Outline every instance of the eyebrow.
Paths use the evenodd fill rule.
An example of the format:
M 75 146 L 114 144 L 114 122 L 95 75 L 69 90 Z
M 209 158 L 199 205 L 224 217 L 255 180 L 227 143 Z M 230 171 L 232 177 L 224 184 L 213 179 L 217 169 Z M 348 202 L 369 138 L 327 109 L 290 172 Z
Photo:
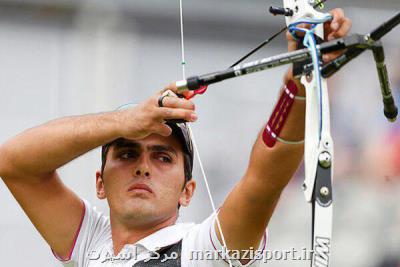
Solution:
M 129 148 L 141 150 L 143 146 L 140 143 L 133 141 L 125 139 L 120 139 L 115 141 L 114 147 L 114 151 L 121 150 L 119 149 Z M 155 144 L 157 145 L 148 145 L 147 147 L 150 151 L 157 152 L 170 152 L 176 155 L 177 157 L 177 153 L 176 149 L 169 145 L 159 144 Z
M 177 155 L 177 151 L 171 146 L 167 145 L 151 145 L 153 146 L 149 146 L 149 148 L 151 151 L 160 152 L 170 152 L 176 155 Z
M 114 150 L 130 147 L 131 148 L 137 148 L 139 149 L 141 147 L 140 144 L 134 141 L 126 140 L 128 139 L 121 139 L 123 138 L 116 140 L 112 145 L 114 146 Z

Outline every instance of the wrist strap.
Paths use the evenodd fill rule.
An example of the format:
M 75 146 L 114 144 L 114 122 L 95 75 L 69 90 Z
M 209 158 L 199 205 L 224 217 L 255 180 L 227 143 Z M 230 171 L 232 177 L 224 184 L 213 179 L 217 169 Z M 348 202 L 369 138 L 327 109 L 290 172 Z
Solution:
M 294 96 L 295 100 L 301 100 L 305 101 L 306 99 L 306 97 L 304 96 L 295 96 L 295 98 Z
M 282 143 L 290 145 L 303 144 L 304 142 L 304 140 L 296 141 L 290 141 L 283 139 L 279 137 L 277 137 L 277 140 L 281 142 Z
M 264 143 L 269 147 L 273 147 L 276 143 L 277 139 L 278 140 L 283 143 L 289 144 L 293 144 L 298 142 L 287 141 L 282 139 L 278 137 L 281 132 L 289 114 L 294 102 L 296 96 L 298 91 L 296 84 L 291 80 L 290 80 L 285 87 L 270 117 L 268 122 L 263 131 L 262 136 Z

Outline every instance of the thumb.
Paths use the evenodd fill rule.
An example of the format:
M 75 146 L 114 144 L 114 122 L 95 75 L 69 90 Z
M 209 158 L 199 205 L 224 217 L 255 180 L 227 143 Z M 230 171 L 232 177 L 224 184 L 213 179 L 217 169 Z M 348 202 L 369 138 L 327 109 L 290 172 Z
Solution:
M 158 124 L 154 129 L 154 133 L 156 134 L 160 134 L 158 135 L 164 136 L 166 137 L 171 135 L 172 134 L 172 130 L 168 125 L 164 123 L 162 123 Z
M 297 42 L 290 33 L 288 30 L 286 33 L 286 38 L 288 42 L 288 50 L 289 52 L 294 51 L 298 49 L 298 45 Z

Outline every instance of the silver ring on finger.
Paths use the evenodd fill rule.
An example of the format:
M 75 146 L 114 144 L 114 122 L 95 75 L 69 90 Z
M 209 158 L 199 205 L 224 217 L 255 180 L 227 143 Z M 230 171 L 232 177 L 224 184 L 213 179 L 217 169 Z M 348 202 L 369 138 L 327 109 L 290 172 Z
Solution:
M 163 99 L 169 95 L 166 94 L 161 95 L 158 99 L 158 105 L 159 107 L 163 107 Z

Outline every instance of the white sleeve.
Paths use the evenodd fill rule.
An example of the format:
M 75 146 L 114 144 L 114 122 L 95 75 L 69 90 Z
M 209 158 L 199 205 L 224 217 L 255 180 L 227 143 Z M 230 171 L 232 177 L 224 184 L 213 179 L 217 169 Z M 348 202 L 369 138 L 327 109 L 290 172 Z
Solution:
M 216 222 L 216 215 L 213 214 L 200 224 L 193 227 L 183 239 L 182 244 L 182 255 L 181 253 L 182 266 L 199 267 L 225 267 L 229 266 L 228 260 L 223 253 L 223 247 L 217 237 L 214 225 Z M 247 266 L 255 267 L 259 265 L 262 260 L 263 251 L 266 249 L 267 235 L 267 230 L 264 234 L 257 251 L 259 256 L 260 257 L 254 257 L 250 254 L 245 258 L 252 258 L 247 264 L 242 264 L 238 259 L 231 259 L 232 266 L 238 267 Z
M 53 252 L 54 256 L 60 261 L 62 262 L 63 266 L 70 267 L 86 266 L 91 253 L 111 238 L 110 225 L 109 219 L 101 213 L 97 211 L 95 207 L 92 207 L 90 203 L 85 200 L 82 200 L 84 208 L 82 215 L 81 221 L 76 233 L 75 239 L 68 258 L 64 260 Z

